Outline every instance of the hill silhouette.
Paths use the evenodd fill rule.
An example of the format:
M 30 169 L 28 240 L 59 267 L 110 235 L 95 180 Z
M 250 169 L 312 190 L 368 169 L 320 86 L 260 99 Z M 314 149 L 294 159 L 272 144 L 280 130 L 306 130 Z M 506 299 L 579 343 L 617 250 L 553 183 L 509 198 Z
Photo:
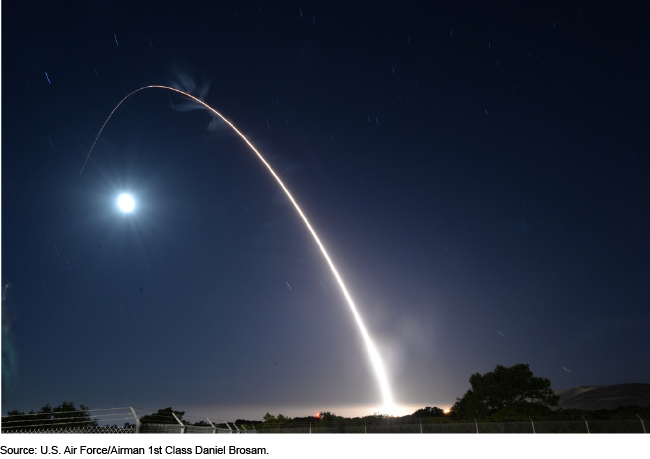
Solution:
M 563 390 L 555 391 L 556 394 L 560 395 L 560 401 L 557 408 L 568 409 L 574 409 L 592 411 L 604 409 L 611 410 L 621 407 L 629 406 L 650 407 L 650 384 L 636 383 L 634 384 L 600 385 L 594 386 L 577 386 Z

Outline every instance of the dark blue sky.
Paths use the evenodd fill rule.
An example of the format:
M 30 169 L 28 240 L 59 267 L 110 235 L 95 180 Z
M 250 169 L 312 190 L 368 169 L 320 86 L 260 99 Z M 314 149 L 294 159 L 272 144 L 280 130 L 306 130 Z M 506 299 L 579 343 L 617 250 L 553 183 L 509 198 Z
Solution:
M 561 6 L 512 4 L 399 2 L 386 6 L 376 2 L 194 2 L 170 5 L 105 1 L 62 7 L 55 3 L 2 2 L 2 410 L 29 410 L 68 400 L 95 408 L 134 406 L 155 409 L 170 406 L 196 416 L 260 419 L 267 411 L 295 416 L 325 410 L 362 416 L 380 410 L 381 395 L 360 334 L 336 281 L 296 212 L 259 160 L 222 121 L 209 129 L 212 117 L 169 90 L 149 89 L 136 94 L 117 111 L 102 134 L 82 175 L 79 171 L 101 126 L 115 105 L 132 90 L 151 84 L 170 85 L 199 96 L 231 120 L 258 148 L 294 194 L 333 258 L 385 363 L 395 400 L 407 413 L 424 406 L 448 407 L 469 388 L 468 377 L 501 364 L 529 363 L 535 375 L 551 378 L 554 390 L 583 385 L 650 382 L 646 340 L 650 322 L 650 165 L 648 157 L 648 32 L 641 12 L 614 2 L 565 2 Z M 135 195 L 135 213 L 120 215 L 114 200 L 125 189 Z

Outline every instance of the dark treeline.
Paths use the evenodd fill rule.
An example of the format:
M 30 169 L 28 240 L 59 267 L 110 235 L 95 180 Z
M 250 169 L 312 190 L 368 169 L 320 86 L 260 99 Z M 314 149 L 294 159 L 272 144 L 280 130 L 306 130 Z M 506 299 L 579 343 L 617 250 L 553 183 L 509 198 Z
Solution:
M 471 387 L 462 397 L 458 398 L 447 414 L 437 406 L 421 408 L 409 415 L 399 416 L 377 413 L 361 417 L 347 418 L 328 411 L 322 411 L 318 415 L 291 418 L 282 414 L 274 415 L 267 412 L 261 420 L 238 419 L 228 425 L 224 423 L 213 425 L 221 428 L 262 431 L 277 431 L 307 426 L 319 428 L 334 432 L 348 426 L 362 426 L 460 421 L 466 419 L 492 421 L 503 421 L 534 417 L 555 420 L 584 417 L 589 419 L 612 420 L 625 417 L 650 418 L 650 407 L 628 406 L 610 410 L 599 410 L 593 411 L 557 408 L 559 397 L 551 389 L 551 382 L 548 378 L 535 377 L 527 364 L 517 364 L 510 367 L 497 365 L 495 370 L 484 374 L 474 373 L 469 380 Z M 39 429 L 61 429 L 97 427 L 98 421 L 90 415 L 88 406 L 80 405 L 78 410 L 73 403 L 65 401 L 53 408 L 48 404 L 42 407 L 40 411 L 25 413 L 15 410 L 2 417 L 2 429 L 30 430 Z M 168 424 L 213 427 L 205 420 L 194 422 L 183 419 L 185 412 L 167 407 L 140 417 L 141 424 Z M 125 426 L 134 426 L 127 422 Z
M 290 431 L 294 429 L 318 428 L 333 432 L 344 431 L 351 426 L 380 426 L 390 424 L 398 425 L 405 424 L 440 422 L 456 422 L 474 419 L 460 416 L 453 412 L 446 413 L 440 408 L 434 406 L 419 409 L 411 414 L 403 416 L 394 416 L 376 413 L 360 417 L 344 417 L 328 411 L 323 411 L 317 416 L 289 417 L 282 414 L 274 415 L 267 412 L 261 420 L 237 419 L 228 426 L 224 423 L 213 423 L 215 427 L 254 431 Z M 65 402 L 53 409 L 48 403 L 38 412 L 25 413 L 15 410 L 2 417 L 2 429 L 24 431 L 28 430 L 73 429 L 96 428 L 98 424 L 97 419 L 91 417 L 84 405 L 80 405 L 78 410 L 72 402 Z M 556 409 L 532 418 L 550 420 L 564 420 L 583 416 L 588 419 L 613 420 L 639 416 L 646 420 L 650 418 L 650 407 L 627 406 L 611 410 L 598 410 L 592 411 L 572 409 Z M 210 423 L 204 420 L 192 422 L 184 418 L 185 412 L 166 407 L 151 414 L 141 416 L 140 421 L 144 424 L 157 424 L 180 425 L 172 415 L 172 411 L 184 426 L 213 427 Z M 504 421 L 524 418 L 528 419 L 527 415 L 504 416 L 498 413 L 475 419 L 487 421 Z M 133 422 L 126 422 L 123 427 L 134 427 Z
M 264 417 L 264 421 L 237 420 L 237 422 L 259 431 L 288 430 L 295 428 L 303 428 L 308 425 L 315 427 L 329 427 L 343 431 L 346 426 L 373 426 L 389 424 L 399 425 L 420 423 L 474 421 L 474 418 L 462 417 L 452 412 L 445 414 L 442 409 L 434 406 L 420 409 L 411 414 L 403 416 L 395 416 L 376 414 L 354 418 L 338 416 L 334 413 L 324 412 L 318 417 L 314 416 L 289 418 L 280 414 L 276 416 L 267 413 Z M 571 409 L 560 409 L 552 410 L 541 415 L 531 416 L 534 418 L 552 421 L 579 418 L 583 416 L 588 419 L 609 420 L 614 420 L 639 416 L 645 419 L 650 419 L 650 407 L 627 406 L 611 410 L 601 410 L 591 411 Z M 498 414 L 475 419 L 485 421 L 505 421 L 523 419 L 528 420 L 529 416 L 513 414 L 509 416 Z
M 31 411 L 26 413 L 17 410 L 9 411 L 6 416 L 2 416 L 2 429 L 8 428 L 19 430 L 67 429 L 74 429 L 92 427 L 97 427 L 97 421 L 90 416 L 88 407 L 81 405 L 77 408 L 73 402 L 64 402 L 53 408 L 48 404 L 44 405 L 38 412 Z

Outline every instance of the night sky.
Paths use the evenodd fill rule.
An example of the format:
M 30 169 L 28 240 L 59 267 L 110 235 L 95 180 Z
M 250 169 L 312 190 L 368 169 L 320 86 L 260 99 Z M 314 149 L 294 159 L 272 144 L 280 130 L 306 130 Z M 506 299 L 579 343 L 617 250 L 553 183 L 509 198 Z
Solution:
M 169 85 L 196 95 L 232 121 L 263 154 L 294 195 L 330 253 L 382 357 L 400 415 L 427 406 L 449 407 L 468 390 L 470 374 L 527 362 L 536 376 L 549 377 L 555 390 L 584 385 L 650 382 L 647 333 L 650 328 L 650 256 L 649 63 L 647 15 L 619 2 L 400 2 L 134 2 L 98 1 L 73 3 L 4 1 L 2 7 L 2 409 L 28 411 L 66 400 L 96 408 L 132 406 L 156 409 L 170 406 L 196 417 L 261 419 L 266 412 L 305 417 L 323 409 L 351 417 L 383 411 L 381 394 L 363 339 L 335 278 L 295 209 L 259 159 L 227 125 L 176 92 L 160 89 L 141 90 L 121 106 L 104 129 L 81 175 L 81 168 L 104 121 L 125 95 L 145 85 Z M 130 215 L 119 212 L 115 199 L 125 190 L 133 195 L 137 206 Z

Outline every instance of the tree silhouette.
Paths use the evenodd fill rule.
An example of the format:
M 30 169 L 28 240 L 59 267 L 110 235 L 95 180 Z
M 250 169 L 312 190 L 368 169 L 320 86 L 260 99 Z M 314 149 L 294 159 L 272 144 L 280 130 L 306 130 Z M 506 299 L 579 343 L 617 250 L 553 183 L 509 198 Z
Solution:
M 289 418 L 280 413 L 277 417 L 267 412 L 263 417 L 263 422 L 260 427 L 263 429 L 267 429 L 278 428 L 288 423 L 291 418 Z
M 73 402 L 64 402 L 53 408 L 48 404 L 42 407 L 40 411 L 36 412 L 32 411 L 26 413 L 15 410 L 8 412 L 6 416 L 2 417 L 2 429 L 7 431 L 16 430 L 41 430 L 64 429 L 81 429 L 91 427 L 97 427 L 97 420 L 92 418 L 88 412 L 89 408 L 81 404 L 77 410 Z
M 461 417 L 496 417 L 540 415 L 550 413 L 550 406 L 557 406 L 560 397 L 551 390 L 551 381 L 547 378 L 535 377 L 527 364 L 517 364 L 509 368 L 498 364 L 494 371 L 482 375 L 478 373 L 472 374 L 469 380 L 471 387 L 462 398 L 458 398 L 451 410 L 453 415 Z
M 444 412 L 441 408 L 435 407 L 427 407 L 419 409 L 412 414 L 411 417 L 416 418 L 439 417 L 445 416 Z
M 166 407 L 168 408 L 160 409 L 153 414 L 145 415 L 140 418 L 140 422 L 143 423 L 171 424 L 178 424 L 172 413 L 176 415 L 181 422 L 185 412 L 183 411 L 177 411 L 172 409 L 172 407 Z

